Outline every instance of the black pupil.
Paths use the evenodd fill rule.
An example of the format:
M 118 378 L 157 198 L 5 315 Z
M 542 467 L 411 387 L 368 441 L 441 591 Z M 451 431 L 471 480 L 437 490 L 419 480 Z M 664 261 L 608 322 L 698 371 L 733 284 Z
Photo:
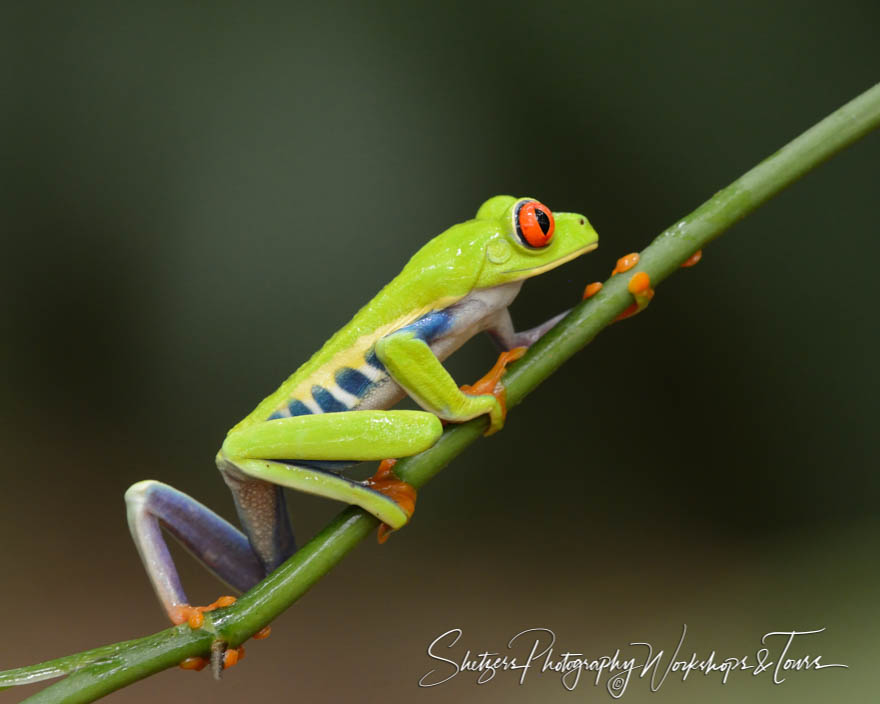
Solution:
M 545 236 L 547 235 L 550 229 L 550 220 L 546 212 L 541 209 L 537 208 L 535 210 L 537 221 L 541 229 Z

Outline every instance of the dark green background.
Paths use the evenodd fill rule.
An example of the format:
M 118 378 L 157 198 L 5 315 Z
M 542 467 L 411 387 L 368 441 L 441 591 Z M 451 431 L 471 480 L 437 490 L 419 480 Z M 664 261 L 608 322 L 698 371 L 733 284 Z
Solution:
M 172 484 L 232 517 L 231 500 L 211 461 L 226 431 L 349 318 L 427 238 L 466 218 L 493 193 L 532 194 L 553 208 L 586 213 L 602 238 L 598 252 L 527 284 L 512 313 L 524 327 L 578 301 L 584 283 L 606 277 L 618 256 L 646 245 L 653 236 L 804 129 L 878 80 L 880 8 L 875 1 L 752 2 L 655 2 L 443 4 L 131 3 L 3 3 L 0 49 L 2 187 L 0 558 L 0 667 L 16 666 L 155 631 L 165 625 L 126 530 L 122 493 L 130 483 L 150 476 Z M 672 678 L 654 695 L 642 679 L 631 683 L 625 701 L 809 702 L 862 701 L 876 689 L 878 498 L 876 323 L 880 141 L 875 134 L 825 165 L 710 245 L 701 264 L 664 283 L 647 314 L 607 331 L 511 414 L 505 431 L 472 449 L 423 492 L 414 522 L 380 549 L 370 540 L 277 622 L 271 639 L 248 647 L 248 660 L 217 685 L 208 676 L 169 671 L 113 696 L 112 701 L 336 701 L 612 701 L 586 680 L 571 694 L 551 675 L 530 677 L 522 687 L 510 673 L 478 688 L 470 674 L 428 691 L 415 684 L 433 665 L 424 652 L 431 639 L 452 627 L 463 628 L 462 649 L 504 651 L 509 637 L 530 626 L 554 629 L 561 648 L 598 655 L 641 639 L 670 651 L 687 622 L 686 654 L 753 655 L 765 631 L 828 628 L 796 649 L 851 668 L 799 673 L 780 686 L 753 676 Z M 290 499 L 297 534 L 306 538 L 339 509 L 330 502 L 299 495 Z M 462 383 L 482 374 L 495 356 L 481 339 L 450 361 Z M 183 557 L 181 568 L 192 599 L 205 604 L 224 590 Z M 0 703 L 20 700 L 19 690 L 0 693 Z

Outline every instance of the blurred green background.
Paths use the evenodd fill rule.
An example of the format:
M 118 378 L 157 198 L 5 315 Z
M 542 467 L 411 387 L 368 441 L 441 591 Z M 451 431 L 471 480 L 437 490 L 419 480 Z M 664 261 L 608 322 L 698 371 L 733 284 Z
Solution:
M 130 483 L 148 477 L 164 480 L 232 518 L 232 503 L 212 461 L 225 433 L 394 275 L 425 239 L 468 217 L 493 193 L 531 194 L 556 209 L 585 212 L 601 236 L 599 251 L 527 284 L 512 313 L 522 328 L 576 302 L 586 282 L 607 277 L 618 255 L 642 248 L 653 236 L 777 148 L 880 78 L 880 6 L 873 0 L 746 2 L 440 3 L 4 3 L 0 45 L 2 177 L 0 500 L 0 668 L 17 666 L 152 632 L 166 626 L 126 530 L 122 494 Z M 741 223 L 705 251 L 702 263 L 664 283 L 647 314 L 608 330 L 512 413 L 505 432 L 477 445 L 424 490 L 414 522 L 382 548 L 369 541 L 275 623 L 271 639 L 248 646 L 248 660 L 217 685 L 207 675 L 168 671 L 110 697 L 119 702 L 212 700 L 325 701 L 611 701 L 585 680 L 570 694 L 549 674 L 518 683 L 509 673 L 482 687 L 465 674 L 438 688 L 419 689 L 416 682 L 432 667 L 427 644 L 449 628 L 463 628 L 462 649 L 504 651 L 508 638 L 528 627 L 553 628 L 561 648 L 599 655 L 641 640 L 670 652 L 687 623 L 686 654 L 753 655 L 767 631 L 828 629 L 795 649 L 851 668 L 799 673 L 778 687 L 765 676 L 671 678 L 653 695 L 643 679 L 631 683 L 624 699 L 636 702 L 864 702 L 876 690 L 878 501 L 876 260 L 880 250 L 877 206 L 880 141 L 876 134 L 828 163 Z M 340 508 L 330 502 L 295 494 L 289 501 L 299 538 L 307 538 Z M 449 362 L 461 383 L 478 377 L 495 358 L 489 341 L 478 339 Z M 207 603 L 225 590 L 182 555 L 181 571 L 193 602 Z M 0 702 L 19 701 L 29 690 L 0 692 Z

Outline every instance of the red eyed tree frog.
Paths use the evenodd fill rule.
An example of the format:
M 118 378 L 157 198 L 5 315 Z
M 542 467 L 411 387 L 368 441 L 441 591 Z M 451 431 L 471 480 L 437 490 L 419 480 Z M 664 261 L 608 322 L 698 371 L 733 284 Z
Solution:
M 526 279 L 545 272 L 596 248 L 599 237 L 583 215 L 555 212 L 533 199 L 496 196 L 483 203 L 473 220 L 453 226 L 424 245 L 394 278 L 311 358 L 229 432 L 215 460 L 233 495 L 242 531 L 185 494 L 152 479 L 136 483 L 126 493 L 128 522 L 136 545 L 161 604 L 174 623 L 200 624 L 191 615 L 211 607 L 190 607 L 162 534 L 163 527 L 219 578 L 238 591 L 247 591 L 296 551 L 282 490 L 283 486 L 358 505 L 394 530 L 406 525 L 414 507 L 415 489 L 394 477 L 386 461 L 372 481 L 358 482 L 344 477 L 341 470 L 358 462 L 410 456 L 432 447 L 442 432 L 441 420 L 459 423 L 486 414 L 490 420 L 487 434 L 497 432 L 506 420 L 502 394 L 459 387 L 440 363 L 476 333 L 487 331 L 503 351 L 530 346 L 566 314 L 561 314 L 532 329 L 515 333 L 508 309 Z M 424 411 L 387 410 L 408 393 Z M 502 356 L 496 378 L 509 357 Z

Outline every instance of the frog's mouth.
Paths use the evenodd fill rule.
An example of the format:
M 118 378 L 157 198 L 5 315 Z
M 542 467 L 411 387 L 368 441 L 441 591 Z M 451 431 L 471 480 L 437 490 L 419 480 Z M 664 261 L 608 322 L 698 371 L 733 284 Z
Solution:
M 538 275 L 555 268 L 584 254 L 594 250 L 598 247 L 598 241 L 576 250 L 566 255 L 536 268 L 526 268 L 504 271 L 505 274 L 526 274 L 523 278 L 527 278 Z

